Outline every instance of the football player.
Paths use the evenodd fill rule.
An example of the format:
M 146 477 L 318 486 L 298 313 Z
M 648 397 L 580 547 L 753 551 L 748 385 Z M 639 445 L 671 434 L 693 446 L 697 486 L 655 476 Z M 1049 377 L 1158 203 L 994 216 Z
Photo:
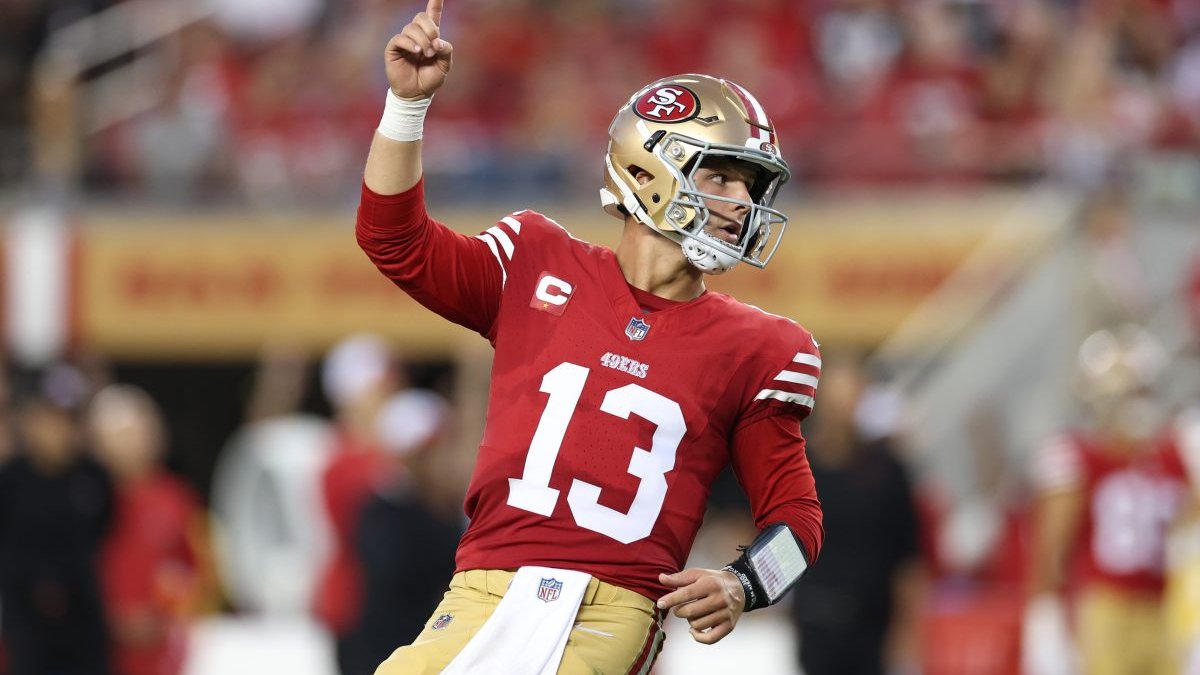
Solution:
M 603 207 L 624 224 L 616 251 L 577 240 L 547 216 L 526 210 L 507 215 L 474 238 L 457 234 L 427 216 L 422 189 L 421 138 L 425 112 L 451 69 L 453 48 L 440 34 L 442 0 L 432 0 L 386 47 L 387 104 L 367 161 L 357 224 L 358 242 L 383 274 L 429 309 L 486 337 L 495 350 L 487 423 L 464 507 L 471 523 L 460 543 L 451 587 L 419 637 L 386 660 L 378 673 L 647 673 L 661 648 L 665 613 L 687 620 L 696 641 L 713 644 L 728 635 L 744 612 L 776 603 L 819 553 L 823 537 L 821 513 L 799 425 L 812 409 L 821 363 L 816 342 L 801 325 L 706 289 L 704 278 L 743 263 L 762 268 L 775 252 L 788 218 L 771 206 L 788 175 L 771 121 L 756 98 L 735 83 L 699 74 L 660 79 L 638 91 L 616 113 L 604 162 Z M 714 477 L 731 463 L 749 498 L 760 536 L 724 569 L 684 568 Z
M 1178 447 L 1192 488 L 1178 517 L 1172 525 L 1166 544 L 1166 572 L 1164 596 L 1165 624 L 1175 662 L 1179 673 L 1200 673 L 1200 407 L 1193 406 L 1181 412 L 1176 423 Z
M 1082 660 L 1081 671 L 1090 675 L 1155 675 L 1175 672 L 1166 638 L 1163 611 L 1164 563 L 1168 529 L 1181 510 L 1188 492 L 1187 476 L 1176 433 L 1166 423 L 1149 391 L 1161 364 L 1161 350 L 1147 332 L 1128 325 L 1117 331 L 1104 330 L 1089 336 L 1079 351 L 1082 393 L 1092 420 L 1091 427 L 1060 435 L 1047 441 L 1035 456 L 1032 477 L 1039 494 L 1034 514 L 1031 571 L 1032 597 L 1026 611 L 1023 644 L 1025 672 L 1035 675 L 1076 672 L 1075 660 Z

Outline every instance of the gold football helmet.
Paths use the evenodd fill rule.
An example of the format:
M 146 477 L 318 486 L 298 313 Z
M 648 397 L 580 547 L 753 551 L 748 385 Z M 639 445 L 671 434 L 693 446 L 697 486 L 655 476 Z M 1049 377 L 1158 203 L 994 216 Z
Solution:
M 609 127 L 609 144 L 605 160 L 605 187 L 600 190 L 605 212 L 623 219 L 627 214 L 680 244 L 688 261 L 706 273 L 722 273 L 742 261 L 761 268 L 767 264 L 778 246 L 787 223 L 787 216 L 772 207 L 780 186 L 790 178 L 790 169 L 781 157 L 773 126 L 759 102 L 746 90 L 733 82 L 704 75 L 690 74 L 661 79 L 637 91 L 619 111 Z M 752 164 L 759 176 L 750 188 L 751 202 L 699 192 L 694 179 L 697 169 L 709 157 L 728 157 Z M 731 244 L 705 232 L 709 216 L 706 199 L 740 204 L 749 207 L 738 242 Z M 643 185 L 635 177 L 640 168 L 654 177 Z
M 1105 433 L 1115 434 L 1128 440 L 1145 440 L 1151 438 L 1159 429 L 1164 420 L 1164 409 L 1153 394 L 1155 386 L 1168 363 L 1168 355 L 1161 343 L 1144 328 L 1130 324 L 1111 330 L 1102 330 L 1089 335 L 1078 350 L 1079 375 L 1076 388 L 1092 419 Z

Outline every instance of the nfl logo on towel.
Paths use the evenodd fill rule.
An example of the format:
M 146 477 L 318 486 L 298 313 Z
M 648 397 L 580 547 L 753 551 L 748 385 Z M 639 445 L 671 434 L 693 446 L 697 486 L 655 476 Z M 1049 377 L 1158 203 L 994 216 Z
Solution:
M 624 332 L 630 340 L 637 341 L 644 340 L 651 326 L 641 319 L 637 317 L 632 317 Z
M 559 598 L 563 585 L 563 581 L 558 581 L 552 578 L 542 578 L 538 590 L 537 598 L 547 603 L 555 601 Z

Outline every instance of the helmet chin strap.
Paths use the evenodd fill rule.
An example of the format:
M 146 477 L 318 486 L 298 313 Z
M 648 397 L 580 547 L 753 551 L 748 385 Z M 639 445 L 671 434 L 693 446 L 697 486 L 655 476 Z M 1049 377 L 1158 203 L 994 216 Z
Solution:
M 691 237 L 683 237 L 681 247 L 688 262 L 705 273 L 717 275 L 726 272 L 741 262 L 736 258 L 710 245 Z M 699 236 L 707 236 L 705 233 Z

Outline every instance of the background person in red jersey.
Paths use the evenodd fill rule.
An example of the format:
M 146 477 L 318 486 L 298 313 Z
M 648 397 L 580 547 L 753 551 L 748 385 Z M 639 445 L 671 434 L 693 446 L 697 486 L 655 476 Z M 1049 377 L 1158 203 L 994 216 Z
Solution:
M 102 581 L 113 643 L 113 671 L 119 675 L 171 675 L 181 672 L 187 649 L 188 619 L 211 594 L 205 515 L 197 496 L 184 481 L 165 471 L 162 462 L 166 441 L 158 405 L 142 390 L 130 385 L 111 385 L 97 393 L 90 407 L 90 425 L 98 456 L 108 468 L 116 485 L 114 520 L 101 552 Z
M 772 122 L 756 99 L 738 84 L 701 75 L 671 77 L 644 87 L 620 108 L 609 130 L 601 203 L 625 225 L 615 251 L 575 239 L 553 220 L 528 210 L 506 216 L 477 237 L 461 236 L 428 217 L 424 205 L 420 141 L 425 112 L 450 71 L 453 47 L 440 36 L 442 1 L 435 0 L 387 44 L 388 103 L 367 162 L 357 225 L 357 239 L 379 270 L 427 308 L 488 338 L 495 350 L 487 423 L 465 504 L 471 524 L 460 542 L 452 585 L 420 636 L 385 660 L 378 673 L 547 672 L 648 672 L 659 650 L 665 611 L 688 621 L 693 639 L 711 645 L 730 633 L 743 612 L 777 602 L 819 553 L 823 535 L 821 512 L 799 425 L 812 409 L 821 362 L 814 339 L 801 325 L 705 289 L 704 275 L 722 273 L 742 261 L 761 268 L 770 260 L 788 219 L 770 207 L 790 172 L 780 156 Z M 682 569 L 699 527 L 713 479 L 730 463 L 747 493 L 760 536 L 725 569 Z
M 1083 388 L 1091 419 L 1088 426 L 1053 437 L 1035 454 L 1032 477 L 1037 494 L 1032 533 L 1030 580 L 1032 596 L 1025 615 L 1023 650 L 1025 672 L 1035 675 L 1056 673 L 1077 667 L 1088 675 L 1166 675 L 1175 671 L 1168 646 L 1163 608 L 1164 566 L 1168 529 L 1182 509 L 1189 491 L 1186 471 L 1174 433 L 1164 433 L 1165 417 L 1152 396 L 1152 386 L 1161 364 L 1161 347 L 1142 329 L 1127 325 L 1120 330 L 1094 332 L 1079 349 Z

